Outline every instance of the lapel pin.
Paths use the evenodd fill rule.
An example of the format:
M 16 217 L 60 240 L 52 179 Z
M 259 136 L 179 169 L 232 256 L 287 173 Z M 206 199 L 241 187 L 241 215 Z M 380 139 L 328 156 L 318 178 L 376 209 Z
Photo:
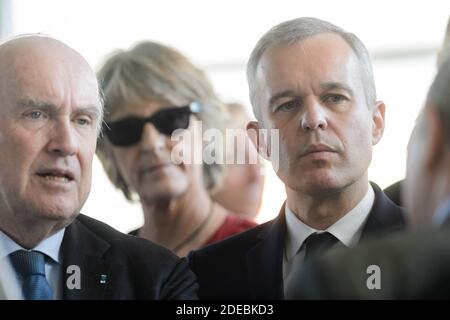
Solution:
M 100 276 L 100 284 L 105 284 L 107 280 L 107 275 L 103 274 Z

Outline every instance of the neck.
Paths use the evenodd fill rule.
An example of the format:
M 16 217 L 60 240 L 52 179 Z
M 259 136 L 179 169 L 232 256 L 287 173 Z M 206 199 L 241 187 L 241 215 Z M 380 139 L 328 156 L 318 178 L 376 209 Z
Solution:
M 1 230 L 19 245 L 26 249 L 33 249 L 41 242 L 45 239 L 51 236 L 69 224 L 70 223 L 58 221 L 47 221 L 45 222 L 31 219 L 26 221 L 15 221 L 11 222 L 4 219 L 0 219 L 0 230 Z
M 367 192 L 368 188 L 368 176 L 355 182 L 341 189 L 314 195 L 303 193 L 286 188 L 288 203 L 289 207 L 302 222 L 313 228 L 320 230 L 325 230 L 341 218 L 358 204 L 363 198 Z
M 191 187 L 185 194 L 167 201 L 156 201 L 152 203 L 143 203 L 144 218 L 145 222 L 138 235 L 147 239 L 164 246 L 170 249 L 179 255 L 184 256 L 190 251 L 201 247 L 207 240 L 217 229 L 223 221 L 226 214 L 222 207 L 218 205 L 214 205 L 206 190 L 202 188 Z

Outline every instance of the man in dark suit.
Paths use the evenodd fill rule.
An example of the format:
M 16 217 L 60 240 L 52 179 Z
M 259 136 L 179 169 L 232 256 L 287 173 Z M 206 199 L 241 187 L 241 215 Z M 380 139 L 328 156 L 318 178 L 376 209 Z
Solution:
M 446 60 L 441 67 L 430 89 L 425 106 L 417 121 L 416 126 L 411 136 L 408 148 L 407 173 L 403 193 L 413 233 L 399 236 L 365 245 L 351 251 L 343 252 L 338 250 L 321 257 L 310 265 L 305 267 L 298 281 L 296 296 L 302 298 L 337 299 L 343 298 L 370 299 L 450 299 L 450 166 L 450 60 Z
M 399 206 L 403 206 L 403 205 L 401 197 L 401 191 L 404 180 L 400 180 L 385 188 L 383 191 L 393 202 Z
M 391 202 L 375 184 L 369 183 L 367 170 L 371 160 L 372 148 L 381 138 L 384 130 L 384 103 L 377 101 L 371 64 L 367 50 L 357 37 L 330 23 L 312 18 L 300 18 L 282 23 L 268 31 L 258 42 L 250 57 L 247 67 L 250 96 L 257 122 L 250 122 L 247 127 L 252 140 L 263 157 L 270 160 L 278 176 L 285 184 L 287 200 L 276 219 L 223 242 L 192 253 L 190 263 L 199 280 L 199 298 L 204 299 L 272 299 L 291 298 L 292 284 L 304 262 L 333 246 L 352 247 L 375 232 L 389 232 L 403 227 L 404 222 L 401 209 Z M 269 130 L 270 134 L 264 135 L 264 130 Z
M 24 36 L 0 45 L 0 245 L 3 249 L 0 255 L 0 261 L 11 264 L 14 274 L 13 283 L 22 289 L 18 296 L 6 294 L 7 298 L 46 299 L 185 299 L 196 298 L 197 285 L 194 274 L 189 270 L 187 261 L 178 258 L 168 250 L 142 239 L 122 234 L 104 224 L 79 214 L 90 192 L 92 162 L 102 121 L 103 108 L 95 75 L 85 60 L 75 51 L 57 40 L 40 36 Z
M 0 278 L 0 300 L 6 300 L 21 296 L 20 289 L 17 285 L 14 280 L 14 273 L 10 264 L 7 259 L 0 259 L 0 271 L 1 269 Z M 3 246 L 0 242 L 0 257 L 5 255 Z
M 387 187 L 383 190 L 386 195 L 395 203 L 399 206 L 403 207 L 404 205 L 402 197 L 402 191 L 404 183 L 404 179 L 399 181 L 398 181 Z M 444 39 L 443 44 L 438 54 L 436 62 L 438 67 L 448 58 L 450 57 L 450 18 L 447 24 L 446 33 Z

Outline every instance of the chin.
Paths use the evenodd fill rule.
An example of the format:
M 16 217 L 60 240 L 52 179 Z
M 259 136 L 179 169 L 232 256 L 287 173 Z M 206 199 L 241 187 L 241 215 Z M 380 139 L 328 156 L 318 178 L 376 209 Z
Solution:
M 312 174 L 304 175 L 299 174 L 291 176 L 296 180 L 292 181 L 292 185 L 297 186 L 292 189 L 298 190 L 304 193 L 311 194 L 334 192 L 338 191 L 345 186 L 345 183 L 336 179 L 336 177 L 329 172 L 325 172 L 316 172 Z
M 43 220 L 56 221 L 68 221 L 69 223 L 75 219 L 79 214 L 79 209 L 72 206 L 57 205 L 59 206 L 43 207 L 37 208 L 34 214 Z
M 309 183 L 305 185 L 302 189 L 303 192 L 307 194 L 314 195 L 322 195 L 331 194 L 339 192 L 342 188 L 342 186 L 338 184 L 334 183 L 330 183 L 320 182 L 315 181 L 314 183 Z
M 178 183 L 180 184 L 165 186 L 160 186 L 156 185 L 152 186 L 152 190 L 147 190 L 140 195 L 141 200 L 147 203 L 160 202 L 169 201 L 176 198 L 181 196 L 186 193 L 188 189 L 188 185 L 184 183 Z

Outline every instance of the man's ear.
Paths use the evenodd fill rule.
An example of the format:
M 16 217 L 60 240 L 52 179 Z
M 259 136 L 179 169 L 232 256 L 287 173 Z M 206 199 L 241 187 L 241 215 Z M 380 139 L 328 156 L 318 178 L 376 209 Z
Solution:
M 267 160 L 270 160 L 270 154 L 268 149 L 267 136 L 266 134 L 261 134 L 260 130 L 262 129 L 258 121 L 251 121 L 246 125 L 247 134 L 250 139 L 258 152 L 258 154 Z
M 381 139 L 383 135 L 385 126 L 385 104 L 381 101 L 377 101 L 372 112 L 372 124 L 373 122 L 372 131 L 372 145 L 376 145 Z
M 446 146 L 445 144 L 444 127 L 434 106 L 427 105 L 425 111 L 426 131 L 425 149 L 427 149 L 423 151 L 426 152 L 425 157 L 425 166 L 426 170 L 435 170 L 442 160 L 444 155 Z

